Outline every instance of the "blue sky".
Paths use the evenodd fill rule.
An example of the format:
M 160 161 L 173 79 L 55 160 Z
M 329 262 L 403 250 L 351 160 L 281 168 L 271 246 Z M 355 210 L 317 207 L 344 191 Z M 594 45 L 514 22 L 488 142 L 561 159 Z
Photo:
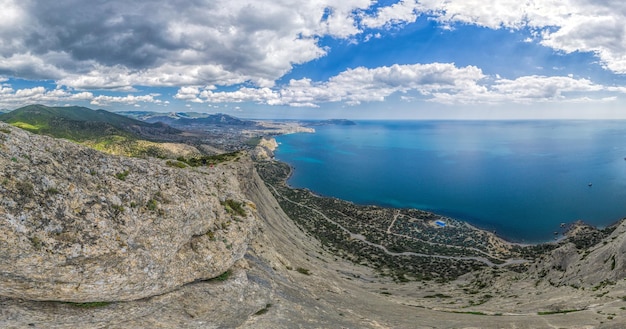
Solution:
M 0 108 L 12 109 L 35 102 L 52 106 L 77 105 L 113 110 L 222 112 L 249 118 L 460 119 L 507 119 L 558 118 L 609 119 L 626 117 L 626 3 L 607 0 L 530 0 L 526 2 L 503 0 L 489 4 L 478 0 L 336 1 L 324 0 L 260 1 L 145 0 L 93 2 L 73 0 L 60 0 L 55 2 L 0 0 Z

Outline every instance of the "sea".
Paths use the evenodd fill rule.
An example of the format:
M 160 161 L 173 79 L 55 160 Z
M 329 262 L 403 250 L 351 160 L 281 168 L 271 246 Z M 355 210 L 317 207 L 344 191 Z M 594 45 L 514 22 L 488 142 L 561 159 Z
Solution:
M 296 168 L 287 183 L 292 187 L 309 189 L 319 195 L 339 198 L 359 204 L 369 204 L 398 208 L 417 208 L 466 221 L 477 227 L 493 231 L 501 237 L 514 242 L 533 243 L 550 241 L 562 235 L 563 227 L 578 220 L 602 228 L 626 217 L 626 121 L 356 121 L 356 125 L 336 125 L 316 126 L 316 133 L 300 133 L 279 136 L 276 158 Z

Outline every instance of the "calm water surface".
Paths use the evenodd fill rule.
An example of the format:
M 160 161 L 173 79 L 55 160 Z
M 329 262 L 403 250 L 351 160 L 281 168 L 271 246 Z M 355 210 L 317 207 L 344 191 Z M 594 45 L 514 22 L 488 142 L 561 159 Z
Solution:
M 423 209 L 465 220 L 479 227 L 496 231 L 499 235 L 514 241 L 537 242 L 551 240 L 562 222 L 568 223 L 579 219 L 596 226 L 606 226 L 626 216 L 626 121 L 424 121 L 379 122 L 360 122 L 355 126 L 316 126 L 316 134 L 292 134 L 278 137 L 279 147 L 275 156 L 297 168 L 288 183 L 295 187 L 308 188 L 322 195 L 336 197 L 361 204 L 372 204 L 402 208 L 407 207 Z

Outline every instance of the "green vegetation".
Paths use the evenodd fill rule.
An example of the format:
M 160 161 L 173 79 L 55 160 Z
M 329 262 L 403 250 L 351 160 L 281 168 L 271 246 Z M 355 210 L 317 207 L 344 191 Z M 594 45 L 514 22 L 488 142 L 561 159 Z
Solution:
M 305 275 L 309 275 L 311 274 L 309 270 L 301 267 L 297 267 L 299 268 L 296 268 L 296 271 L 300 273 Z
M 119 173 L 117 173 L 116 172 L 115 177 L 120 180 L 125 181 L 128 175 L 129 175 L 129 171 L 127 170 L 124 171 Z
M 51 195 L 55 195 L 60 193 L 59 190 L 53 187 L 51 187 L 46 190 L 47 195 L 48 194 Z
M 616 265 L 616 261 L 615 256 L 614 254 L 611 258 L 611 270 L 614 270 Z
M 124 212 L 125 208 L 121 205 L 116 205 L 114 204 L 110 206 L 113 210 L 115 216 L 119 215 L 119 214 Z
M 246 141 L 245 144 L 250 147 L 253 148 L 259 145 L 260 141 L 261 141 L 262 137 L 254 137 L 256 138 L 252 138 Z
M 487 232 L 473 228 L 459 221 L 416 209 L 394 209 L 375 206 L 363 206 L 337 199 L 316 196 L 307 190 L 290 188 L 285 182 L 292 169 L 286 164 L 273 161 L 255 163 L 257 171 L 277 200 L 285 213 L 304 231 L 318 239 L 327 251 L 354 263 L 369 266 L 378 270 L 380 275 L 392 277 L 397 282 L 420 280 L 436 280 L 441 282 L 455 279 L 459 276 L 487 266 L 477 258 L 485 258 L 498 265 L 508 258 L 534 258 L 556 247 L 557 244 L 533 246 L 515 246 L 509 250 L 497 246 Z M 445 220 L 448 224 L 443 230 L 433 223 L 437 220 Z M 364 242 L 355 236 L 361 236 L 367 241 L 385 248 L 389 253 L 382 248 Z M 408 253 L 438 256 L 450 256 L 451 258 L 412 255 Z M 526 266 L 518 265 L 515 270 L 524 271 Z
M 264 308 L 260 310 L 253 314 L 256 315 L 261 315 L 266 313 L 270 310 L 268 309 L 273 305 L 270 303 L 268 303 Z
M 41 124 L 39 125 L 33 125 L 25 122 L 21 122 L 17 121 L 19 122 L 12 122 L 11 125 L 28 131 L 36 133 L 40 131 L 42 128 L 46 128 L 46 125 Z
M 6 134 L 10 134 L 11 132 L 12 131 L 6 128 L 1 128 L 0 131 L 1 132 Z
M 451 298 L 451 296 L 439 293 L 438 293 L 434 295 L 429 295 L 422 297 L 425 298 Z
M 35 249 L 36 250 L 41 250 L 43 243 L 40 238 L 36 237 L 38 236 L 32 236 L 34 237 L 30 238 L 31 243 Z
M 20 181 L 16 183 L 16 187 L 18 191 L 19 194 L 23 197 L 33 197 L 34 195 L 34 186 L 30 182 Z
M 230 269 L 226 271 L 218 276 L 215 277 L 209 280 L 209 281 L 213 281 L 222 282 L 227 280 L 232 275 L 232 271 Z
M 458 311 L 454 311 L 453 313 L 462 314 L 478 315 L 482 315 L 483 316 L 488 315 L 488 314 L 478 311 L 466 311 L 462 312 Z
M 146 208 L 147 206 L 148 210 L 153 211 L 157 210 L 158 203 L 157 202 L 155 199 L 150 199 L 147 203 Z
M 228 199 L 221 204 L 224 206 L 227 213 L 237 215 L 243 217 L 247 216 L 246 215 L 246 211 L 243 207 L 243 203 L 230 199 Z
M 546 311 L 542 311 L 538 312 L 538 315 L 546 315 L 559 314 L 563 314 L 581 311 L 585 309 L 566 309 L 568 310 L 564 310 Z
M 175 161 L 170 160 L 166 161 L 166 165 L 170 167 L 182 168 L 186 168 L 188 166 L 184 163 L 179 161 Z
M 604 280 L 600 282 L 597 285 L 592 288 L 592 291 L 596 291 L 605 287 L 609 285 L 614 285 L 617 283 L 608 280 Z
M 66 302 L 64 303 L 78 308 L 81 308 L 88 309 L 95 308 L 104 307 L 112 304 L 112 302 L 92 302 L 80 303 Z
M 191 157 L 187 158 L 182 156 L 177 158 L 178 161 L 186 164 L 192 167 L 197 167 L 201 166 L 214 165 L 228 161 L 235 160 L 240 156 L 240 152 L 229 152 L 231 153 L 226 153 L 215 155 L 207 155 Z
M 58 138 L 62 138 L 81 143 L 98 150 L 113 154 L 131 156 L 142 156 L 163 157 L 165 153 L 157 142 L 150 141 L 155 136 L 166 136 L 179 135 L 180 131 L 161 124 L 152 124 L 130 118 L 103 110 L 93 110 L 83 107 L 49 107 L 41 105 L 31 105 L 0 115 L 0 120 L 20 128 L 34 133 L 47 135 Z

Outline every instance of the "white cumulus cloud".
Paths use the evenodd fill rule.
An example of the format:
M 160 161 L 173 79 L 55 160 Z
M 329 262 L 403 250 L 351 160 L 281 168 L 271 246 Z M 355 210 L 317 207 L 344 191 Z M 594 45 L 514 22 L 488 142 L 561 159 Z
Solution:
M 606 100 L 615 100 L 616 96 L 626 93 L 626 88 L 596 84 L 587 79 L 568 76 L 525 76 L 514 79 L 504 79 L 497 75 L 488 76 L 475 66 L 458 67 L 452 63 L 433 63 L 429 64 L 396 65 L 373 68 L 365 68 L 361 67 L 347 70 L 322 82 L 315 82 L 309 79 L 292 80 L 286 85 L 275 88 L 253 88 L 247 87 L 234 91 L 218 91 L 189 88 L 179 90 L 179 95 L 189 95 L 182 99 L 198 99 L 210 103 L 226 103 L 249 102 L 272 105 L 285 105 L 299 107 L 318 107 L 322 104 L 339 102 L 354 105 L 364 102 L 382 102 L 394 94 L 400 94 L 402 100 L 411 101 L 418 99 L 445 104 L 486 104 L 560 102 Z M 606 93 L 613 94 L 607 98 Z
M 593 53 L 598 57 L 605 68 L 620 74 L 626 73 L 626 14 L 626 2 L 606 0 L 602 1 L 588 0 L 530 0 L 526 1 L 510 0 L 500 0 L 487 3 L 480 0 L 421 0 L 417 1 L 403 0 L 397 3 L 378 9 L 376 13 L 363 18 L 362 22 L 364 26 L 373 28 L 413 22 L 419 14 L 427 15 L 433 19 L 452 28 L 458 23 L 475 25 L 495 29 L 517 29 L 528 28 L 534 31 L 535 36 L 542 45 L 568 53 L 579 51 Z

